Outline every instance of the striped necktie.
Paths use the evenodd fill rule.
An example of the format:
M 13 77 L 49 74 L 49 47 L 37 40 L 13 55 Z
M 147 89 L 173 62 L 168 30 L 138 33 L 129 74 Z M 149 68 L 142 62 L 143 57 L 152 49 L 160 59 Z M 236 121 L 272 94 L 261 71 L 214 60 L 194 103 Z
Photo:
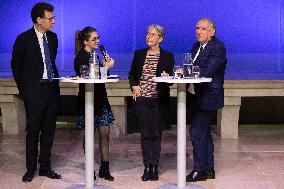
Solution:
M 201 44 L 200 47 L 200 48 L 198 56 L 197 56 L 195 61 L 193 62 L 196 62 L 196 65 L 200 62 L 198 61 L 200 57 L 202 52 L 204 49 Z
M 199 54 L 204 50 L 203 46 L 200 46 L 200 50 Z
M 47 72 L 48 79 L 51 83 L 53 79 L 53 71 L 50 58 L 50 54 L 48 45 L 45 35 L 43 35 L 43 45 L 44 49 L 45 61 Z

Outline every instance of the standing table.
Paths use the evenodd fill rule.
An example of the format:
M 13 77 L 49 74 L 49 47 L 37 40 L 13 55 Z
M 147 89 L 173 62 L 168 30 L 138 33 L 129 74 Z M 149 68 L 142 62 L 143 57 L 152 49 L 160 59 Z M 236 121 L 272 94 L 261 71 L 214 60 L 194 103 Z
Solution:
M 99 188 L 111 188 L 109 187 L 105 187 L 101 185 L 99 186 L 95 186 L 94 188 L 94 89 L 93 84 L 96 83 L 109 83 L 118 82 L 119 80 L 118 78 L 112 79 L 88 79 L 80 78 L 74 77 L 76 78 L 65 78 L 61 79 L 61 82 L 81 83 L 85 83 L 85 187 L 79 186 L 74 188 L 84 188 L 88 189 Z
M 186 84 L 189 83 L 194 83 L 211 82 L 213 78 L 209 78 L 187 79 L 182 79 L 184 78 L 174 79 L 174 78 L 170 76 L 171 77 L 155 77 L 152 79 L 156 82 L 177 83 L 177 185 L 164 185 L 158 188 L 163 188 L 172 189 L 176 188 L 181 189 L 189 189 L 198 188 L 194 185 L 190 185 L 186 186 Z

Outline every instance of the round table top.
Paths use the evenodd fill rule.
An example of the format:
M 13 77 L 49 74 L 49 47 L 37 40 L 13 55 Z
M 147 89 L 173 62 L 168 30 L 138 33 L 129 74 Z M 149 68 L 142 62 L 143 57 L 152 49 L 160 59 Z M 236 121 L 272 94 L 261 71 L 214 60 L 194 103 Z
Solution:
M 155 77 L 152 79 L 156 82 L 160 82 L 173 83 L 196 83 L 211 82 L 212 80 L 212 78 L 206 78 L 204 77 L 196 79 L 191 79 L 177 78 L 177 79 L 172 77 L 174 76 L 171 76 L 167 77 Z
M 101 79 L 88 79 L 77 77 L 63 77 L 61 78 L 56 78 L 58 79 L 62 82 L 78 83 L 107 83 L 118 82 L 119 80 L 119 78 L 115 78 Z

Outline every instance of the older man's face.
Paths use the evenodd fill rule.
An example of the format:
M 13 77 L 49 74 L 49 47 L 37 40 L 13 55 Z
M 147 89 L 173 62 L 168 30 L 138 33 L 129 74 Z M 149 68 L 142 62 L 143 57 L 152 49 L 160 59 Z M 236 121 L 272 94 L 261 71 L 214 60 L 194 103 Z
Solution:
M 214 35 L 215 31 L 214 29 L 210 27 L 210 23 L 206 20 L 200 20 L 196 25 L 196 37 L 198 41 L 202 44 L 206 44 L 207 42 L 211 40 Z

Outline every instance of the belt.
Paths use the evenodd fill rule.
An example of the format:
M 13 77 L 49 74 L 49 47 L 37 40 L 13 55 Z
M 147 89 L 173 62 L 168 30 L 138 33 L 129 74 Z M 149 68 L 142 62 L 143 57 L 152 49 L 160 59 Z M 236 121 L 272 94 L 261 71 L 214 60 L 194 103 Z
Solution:
M 51 84 L 53 82 L 48 80 L 49 79 L 41 79 L 40 82 L 42 84 Z
M 151 97 L 145 97 L 143 96 L 138 98 L 144 101 L 153 102 L 158 102 L 159 100 L 159 98 Z

